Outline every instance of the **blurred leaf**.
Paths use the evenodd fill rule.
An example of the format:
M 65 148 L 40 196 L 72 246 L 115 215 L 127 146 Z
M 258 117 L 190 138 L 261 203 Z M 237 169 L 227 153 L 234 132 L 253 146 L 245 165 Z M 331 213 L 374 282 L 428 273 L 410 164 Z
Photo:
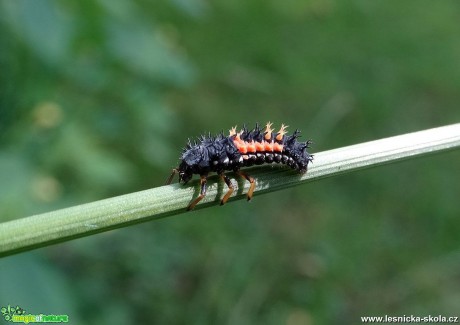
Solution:
M 49 315 L 51 314 L 58 315 L 68 314 L 70 322 L 78 323 L 82 319 L 76 311 L 77 299 L 76 292 L 70 288 L 69 284 L 66 280 L 65 276 L 52 267 L 43 256 L 35 253 L 28 253 L 6 259 L 0 259 L 0 266 L 1 274 L 0 279 L 0 300 L 3 306 L 9 303 L 18 305 L 26 311 L 26 314 L 31 314 L 38 315 L 42 314 Z
M 33 174 L 33 170 L 31 166 L 24 161 L 18 153 L 11 151 L 0 151 L 0 218 L 2 222 L 13 219 L 18 215 L 25 215 L 29 212 L 28 207 L 31 198 L 29 193 L 30 181 Z
M 144 24 L 138 21 L 129 23 L 111 22 L 107 24 L 108 44 L 113 56 L 117 58 L 136 73 L 142 75 L 151 80 L 163 80 L 179 85 L 186 85 L 190 83 L 192 79 L 193 73 L 190 67 L 182 57 L 168 48 L 164 38 L 160 30 Z
M 82 126 L 76 124 L 72 124 L 63 129 L 58 140 L 44 158 L 48 161 L 47 166 L 51 169 L 62 172 L 61 177 L 70 178 L 75 182 L 73 190 L 79 192 L 84 188 L 87 196 L 92 192 L 101 193 L 108 189 L 118 188 L 124 186 L 129 181 L 133 171 L 131 164 L 122 157 L 112 151 L 106 150 L 97 145 L 97 140 L 91 137 Z
M 56 65 L 66 62 L 71 52 L 71 41 L 75 31 L 74 21 L 68 13 L 56 6 L 56 2 L 51 0 L 39 0 L 35 1 L 20 0 L 16 1 L 1 1 L 5 16 L 5 20 L 8 25 L 14 32 L 18 36 L 45 61 L 49 64 Z

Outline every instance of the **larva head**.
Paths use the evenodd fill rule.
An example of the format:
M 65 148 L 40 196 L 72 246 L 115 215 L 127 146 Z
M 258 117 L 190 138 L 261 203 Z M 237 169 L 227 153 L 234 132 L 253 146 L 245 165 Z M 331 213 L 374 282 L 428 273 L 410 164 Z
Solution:
M 179 182 L 187 183 L 191 179 L 193 174 L 202 166 L 204 162 L 205 166 L 207 164 L 206 159 L 206 151 L 204 147 L 200 145 L 195 145 L 193 146 L 189 144 L 184 150 L 181 158 L 181 162 L 178 169 L 179 173 Z
M 179 171 L 179 183 L 183 182 L 185 184 L 192 178 L 193 174 L 186 171 Z
M 179 174 L 179 183 L 183 182 L 184 184 L 186 183 L 192 178 L 193 174 L 192 170 L 187 165 L 184 161 L 182 161 L 178 168 Z

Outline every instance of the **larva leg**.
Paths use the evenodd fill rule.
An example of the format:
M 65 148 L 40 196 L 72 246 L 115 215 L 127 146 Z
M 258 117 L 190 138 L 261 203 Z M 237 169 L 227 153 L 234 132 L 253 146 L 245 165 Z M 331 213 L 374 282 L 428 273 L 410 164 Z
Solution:
M 191 202 L 187 208 L 188 211 L 192 210 L 206 195 L 207 187 L 207 175 L 201 175 L 200 178 L 200 194 L 192 203 Z
M 166 185 L 167 185 L 171 184 L 172 180 L 174 177 L 177 172 L 178 174 L 178 171 L 175 167 L 172 171 L 171 175 L 170 175 L 165 184 Z
M 247 194 L 247 199 L 248 201 L 252 199 L 253 194 L 255 187 L 255 182 L 254 178 L 245 173 L 241 171 L 236 172 L 241 176 L 245 178 L 246 180 L 250 182 L 250 184 L 251 184 Z
M 225 204 L 233 192 L 234 191 L 234 187 L 229 177 L 222 173 L 220 176 L 224 182 L 225 182 L 228 187 L 228 191 L 222 199 L 221 201 L 221 205 Z

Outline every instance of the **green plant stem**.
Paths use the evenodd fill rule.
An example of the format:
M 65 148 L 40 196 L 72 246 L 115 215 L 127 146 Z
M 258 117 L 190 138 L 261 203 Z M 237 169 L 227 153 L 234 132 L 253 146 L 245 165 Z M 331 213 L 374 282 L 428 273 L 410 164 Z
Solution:
M 11 221 L 0 224 L 0 256 L 5 256 L 72 239 L 151 220 L 186 212 L 186 208 L 192 198 L 198 196 L 199 182 L 195 180 L 185 186 L 177 184 L 164 186 L 50 212 Z M 456 148 L 460 146 L 460 123 L 451 125 L 402 135 L 317 153 L 313 163 L 306 174 L 300 175 L 294 171 L 278 165 L 254 167 L 247 172 L 257 180 L 255 196 L 319 179 L 369 167 Z M 221 196 L 226 193 L 226 187 L 217 176 L 209 177 L 207 196 L 197 205 L 196 210 L 219 204 Z M 238 186 L 229 202 L 244 198 L 249 187 L 249 183 L 239 178 L 235 178 Z

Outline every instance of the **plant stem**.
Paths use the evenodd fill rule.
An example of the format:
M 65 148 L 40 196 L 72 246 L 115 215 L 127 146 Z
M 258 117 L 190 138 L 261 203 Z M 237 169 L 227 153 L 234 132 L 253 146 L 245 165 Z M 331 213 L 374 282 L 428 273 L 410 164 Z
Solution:
M 177 184 L 164 186 L 50 212 L 11 221 L 0 224 L 0 257 L 9 255 L 105 231 L 186 212 L 186 208 L 192 198 L 198 196 L 199 182 L 195 179 L 186 186 Z M 303 175 L 284 167 L 275 165 L 251 168 L 247 172 L 257 180 L 255 195 L 261 194 L 352 171 L 460 147 L 460 123 L 451 125 L 402 135 L 321 152 L 315 154 L 314 164 L 310 165 L 307 173 Z M 216 175 L 209 178 L 207 195 L 195 209 L 205 208 L 219 204 L 221 196 L 226 193 L 226 188 Z M 240 178 L 236 178 L 237 188 L 229 202 L 244 198 L 250 184 Z

